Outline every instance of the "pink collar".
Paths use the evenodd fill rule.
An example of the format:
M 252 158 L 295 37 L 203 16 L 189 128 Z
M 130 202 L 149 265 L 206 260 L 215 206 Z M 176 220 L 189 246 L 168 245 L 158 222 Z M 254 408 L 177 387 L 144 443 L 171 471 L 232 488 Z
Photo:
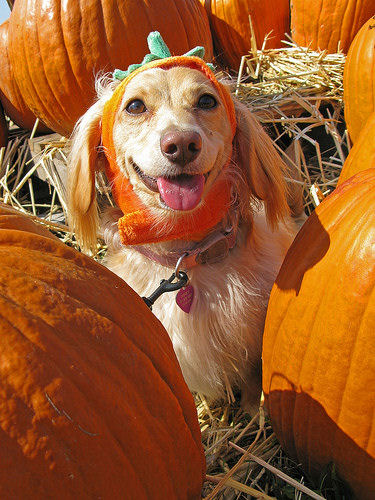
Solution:
M 177 272 L 181 267 L 188 270 L 197 265 L 204 264 L 212 264 L 224 260 L 228 255 L 230 250 L 234 248 L 237 240 L 238 222 L 238 211 L 234 210 L 231 225 L 226 228 L 218 228 L 209 234 L 202 240 L 198 242 L 190 249 L 186 251 L 174 251 L 163 254 L 160 254 L 143 245 L 130 247 L 137 251 L 151 260 L 165 267 L 172 268 Z

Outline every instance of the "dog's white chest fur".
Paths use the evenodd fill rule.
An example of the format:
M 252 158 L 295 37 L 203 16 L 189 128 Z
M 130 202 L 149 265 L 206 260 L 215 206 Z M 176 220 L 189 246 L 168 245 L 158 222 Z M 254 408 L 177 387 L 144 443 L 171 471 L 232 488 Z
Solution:
M 277 232 L 272 232 L 267 225 L 263 214 L 258 214 L 252 223 L 258 227 L 247 238 L 246 229 L 242 228 L 239 237 L 239 243 L 224 261 L 210 265 L 201 265 L 193 268 L 188 272 L 190 285 L 194 287 L 194 299 L 191 311 L 187 315 L 176 303 L 176 292 L 167 293 L 161 296 L 154 304 L 153 311 L 165 327 L 171 339 L 186 381 L 190 389 L 211 398 L 223 397 L 230 391 L 230 387 L 239 387 L 250 403 L 259 397 L 260 358 L 261 339 L 269 293 L 291 238 L 290 232 L 283 225 Z M 120 276 L 141 296 L 148 296 L 153 292 L 163 278 L 168 278 L 173 271 L 151 261 L 136 251 L 124 248 L 109 255 L 106 264 L 111 270 Z

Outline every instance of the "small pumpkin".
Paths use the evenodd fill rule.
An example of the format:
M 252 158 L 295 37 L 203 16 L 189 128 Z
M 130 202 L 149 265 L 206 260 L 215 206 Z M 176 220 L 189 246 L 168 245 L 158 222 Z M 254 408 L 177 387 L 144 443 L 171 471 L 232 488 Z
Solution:
M 101 72 L 111 72 L 116 68 L 127 69 L 130 64 L 141 62 L 148 50 L 146 38 L 150 31 L 158 29 L 173 54 L 181 55 L 198 45 L 205 46 L 207 60 L 212 59 L 212 40 L 207 16 L 199 0 L 92 0 L 51 0 L 47 2 L 40 0 L 16 0 L 9 21 L 9 56 L 20 92 L 27 105 L 47 126 L 65 136 L 69 136 L 77 120 L 95 100 L 95 75 Z
M 263 347 L 263 388 L 272 426 L 283 448 L 303 466 L 307 473 L 317 478 L 329 463 L 334 462 L 338 474 L 349 484 L 355 498 L 363 500 L 375 498 L 375 423 L 374 419 L 375 401 L 375 240 L 375 172 L 370 169 L 359 173 L 341 185 L 317 207 L 297 235 L 286 256 L 271 293 L 266 320 Z
M 8 34 L 9 20 L 4 21 L 0 26 L 0 99 L 3 105 L 5 112 L 15 124 L 27 130 L 32 130 L 36 121 L 36 117 L 29 109 L 23 99 L 14 77 L 12 68 L 9 60 L 8 47 Z M 46 132 L 50 131 L 41 121 L 38 126 L 38 132 Z
M 375 111 L 375 16 L 373 16 L 361 28 L 354 39 L 351 45 L 345 62 L 343 79 L 344 91 L 344 114 L 347 127 L 352 142 L 355 143 L 366 121 L 372 112 Z
M 282 46 L 282 42 L 285 38 L 285 33 L 289 33 L 289 0 L 270 0 L 266 2 L 258 0 L 200 0 L 205 6 L 209 19 L 216 53 L 218 54 L 218 59 L 223 65 L 238 71 L 242 55 L 248 54 L 251 48 L 251 34 L 249 16 L 251 16 L 252 23 L 258 48 L 261 48 L 266 35 L 270 33 L 266 48 L 277 48 Z
M 5 146 L 7 145 L 8 135 L 8 126 L 6 121 L 1 103 L 0 104 L 0 148 Z
M 291 31 L 293 40 L 298 44 L 302 46 L 308 46 L 314 50 L 326 50 L 332 53 L 338 52 L 339 47 L 344 53 L 348 52 L 350 45 L 359 29 L 375 12 L 374 0 L 291 0 Z
M 129 286 L 103 266 L 63 244 L 46 230 L 3 205 L 0 209 L 0 314 L 0 427 L 2 434 L 0 452 L 0 498 L 108 499 L 123 498 L 146 499 L 200 499 L 205 463 L 194 400 L 184 381 L 168 335 L 159 322 Z
M 375 168 L 375 112 L 373 112 L 368 119 L 361 132 L 344 163 L 337 185 L 341 184 L 360 171 L 370 168 Z

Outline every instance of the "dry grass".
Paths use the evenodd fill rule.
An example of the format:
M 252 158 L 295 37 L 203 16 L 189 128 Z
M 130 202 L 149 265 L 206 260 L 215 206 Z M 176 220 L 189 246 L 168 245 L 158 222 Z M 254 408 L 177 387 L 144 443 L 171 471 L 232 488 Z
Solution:
M 0 200 L 16 208 L 36 221 L 41 223 L 50 229 L 67 235 L 70 231 L 65 223 L 66 217 L 66 194 L 64 188 L 55 176 L 54 157 L 57 151 L 61 152 L 66 141 L 63 137 L 59 146 L 49 143 L 45 150 L 39 155 L 31 157 L 30 144 L 34 136 L 34 131 L 29 133 L 15 127 L 11 127 L 8 145 L 0 150 Z M 43 169 L 48 182 L 43 182 L 35 175 L 38 169 Z M 66 158 L 64 154 L 65 163 Z
M 253 54 L 243 56 L 236 81 L 232 83 L 233 92 L 243 101 L 250 106 L 274 139 L 276 146 L 284 160 L 295 168 L 301 174 L 304 187 L 304 199 L 306 213 L 310 214 L 326 194 L 334 189 L 350 146 L 343 120 L 343 70 L 346 57 L 342 54 L 329 54 L 325 52 L 318 52 L 300 47 L 287 41 L 288 47 L 284 49 L 254 50 Z
M 252 498 L 275 499 L 349 499 L 345 492 L 344 486 L 335 474 L 335 470 L 331 468 L 323 471 L 318 485 L 313 484 L 305 475 L 299 465 L 285 455 L 279 444 L 262 405 L 258 414 L 252 418 L 242 412 L 238 402 L 230 405 L 220 404 L 209 406 L 203 397 L 196 395 L 196 403 L 207 464 L 207 480 L 203 487 L 203 500 L 236 500 Z
M 267 128 L 283 158 L 300 176 L 299 184 L 303 187 L 305 211 L 308 215 L 335 186 L 349 148 L 342 112 L 342 76 L 344 56 L 340 54 L 328 55 L 289 45 L 286 49 L 257 51 L 243 58 L 238 79 L 231 79 L 230 83 L 238 97 L 249 105 Z M 196 396 L 197 408 L 207 460 L 207 479 L 203 491 L 204 499 L 287 498 L 345 498 L 333 470 L 322 475 L 322 482 L 316 493 L 311 491 L 312 485 L 297 465 L 283 453 L 262 408 L 257 416 L 252 419 L 241 411 L 237 403 L 209 406 L 203 398 Z M 55 232 L 65 243 L 75 246 L 75 240 L 66 224 L 66 195 L 63 178 L 66 166 L 67 142 L 65 138 L 49 137 L 33 139 L 33 135 L 15 128 L 11 132 L 8 147 L 0 152 L 0 199 L 18 209 Z M 99 244 L 97 259 L 106 249 Z M 36 173 L 46 180 L 41 182 Z

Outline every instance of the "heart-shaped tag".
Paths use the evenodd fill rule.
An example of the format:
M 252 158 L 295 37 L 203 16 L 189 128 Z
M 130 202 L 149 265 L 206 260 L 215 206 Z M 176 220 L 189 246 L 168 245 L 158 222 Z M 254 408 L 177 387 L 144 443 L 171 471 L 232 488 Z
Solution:
M 190 311 L 193 302 L 194 296 L 194 288 L 192 285 L 188 285 L 185 287 L 181 288 L 178 292 L 176 296 L 176 302 L 179 307 L 186 313 L 188 314 Z

